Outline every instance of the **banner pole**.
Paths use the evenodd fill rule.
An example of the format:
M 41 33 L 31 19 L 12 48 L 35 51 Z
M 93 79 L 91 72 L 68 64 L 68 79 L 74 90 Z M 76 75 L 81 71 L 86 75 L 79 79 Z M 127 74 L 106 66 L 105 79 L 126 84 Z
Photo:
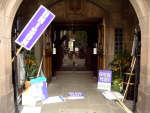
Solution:
M 17 51 L 15 56 L 12 58 L 11 62 L 13 63 L 15 59 L 15 57 L 17 57 L 19 53 L 20 53 L 23 48 L 23 46 L 20 46 L 20 47 Z
M 122 109 L 127 113 L 133 113 L 124 103 L 120 100 L 116 94 L 112 92 L 112 93 L 116 98 L 116 99 L 119 103 Z
M 38 72 L 37 77 L 39 77 L 42 65 L 43 61 L 43 55 L 41 61 Z

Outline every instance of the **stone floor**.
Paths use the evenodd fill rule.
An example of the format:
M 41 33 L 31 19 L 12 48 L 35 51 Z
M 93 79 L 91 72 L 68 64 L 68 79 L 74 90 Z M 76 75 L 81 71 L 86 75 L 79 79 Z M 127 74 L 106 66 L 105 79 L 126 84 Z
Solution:
M 95 89 L 97 88 L 97 82 L 96 78 L 93 77 L 91 72 L 85 71 L 61 71 L 57 72 L 57 77 L 53 79 L 51 83 L 48 86 L 48 92 L 49 96 L 60 96 L 67 97 L 68 92 L 83 92 L 85 96 L 85 99 L 79 100 L 66 100 L 66 102 L 62 103 L 48 104 L 42 105 L 42 109 L 41 113 L 124 113 L 120 107 L 115 103 L 111 101 L 106 100 L 101 94 L 99 90 Z

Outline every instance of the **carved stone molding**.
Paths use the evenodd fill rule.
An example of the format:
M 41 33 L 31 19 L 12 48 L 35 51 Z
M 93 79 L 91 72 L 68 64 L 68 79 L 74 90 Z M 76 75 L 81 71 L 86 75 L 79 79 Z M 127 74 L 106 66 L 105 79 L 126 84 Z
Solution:
M 65 8 L 66 16 L 67 18 L 68 16 L 71 17 L 76 17 L 85 15 L 85 0 L 65 0 L 65 6 L 66 10 Z

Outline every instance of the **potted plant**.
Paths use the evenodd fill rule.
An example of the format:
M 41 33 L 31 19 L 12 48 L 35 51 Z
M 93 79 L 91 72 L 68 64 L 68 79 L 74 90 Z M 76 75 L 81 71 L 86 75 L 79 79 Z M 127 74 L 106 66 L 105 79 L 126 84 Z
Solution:
M 112 89 L 116 90 L 117 91 L 122 92 L 123 90 L 123 77 L 125 72 L 127 68 L 129 68 L 131 60 L 131 58 L 130 54 L 126 51 L 121 51 L 123 52 L 120 52 L 114 56 L 114 58 L 110 64 L 109 65 L 111 66 L 112 72 Z
M 33 51 L 29 51 L 29 53 L 28 51 L 25 57 L 25 68 L 26 76 L 26 80 L 29 80 L 36 77 L 38 72 L 38 68 L 35 56 L 34 55 Z

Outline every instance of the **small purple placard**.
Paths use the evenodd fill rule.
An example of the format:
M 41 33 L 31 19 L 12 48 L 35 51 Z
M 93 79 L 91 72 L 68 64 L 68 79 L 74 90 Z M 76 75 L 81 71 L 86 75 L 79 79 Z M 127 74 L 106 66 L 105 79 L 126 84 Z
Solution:
M 84 94 L 81 92 L 69 92 L 68 95 L 68 97 L 84 97 Z
M 41 5 L 37 11 L 35 13 L 28 23 L 22 31 L 18 37 L 15 41 L 16 43 L 25 48 L 28 50 L 32 50 L 31 49 L 40 37 L 44 31 L 45 31 L 48 26 L 53 20 L 55 17 L 55 15 L 42 5 Z
M 48 97 L 47 85 L 46 81 L 43 81 L 43 85 L 42 89 L 43 91 L 44 99 L 47 99 Z
M 112 71 L 106 70 L 99 70 L 98 82 L 105 83 L 111 83 L 112 77 Z

